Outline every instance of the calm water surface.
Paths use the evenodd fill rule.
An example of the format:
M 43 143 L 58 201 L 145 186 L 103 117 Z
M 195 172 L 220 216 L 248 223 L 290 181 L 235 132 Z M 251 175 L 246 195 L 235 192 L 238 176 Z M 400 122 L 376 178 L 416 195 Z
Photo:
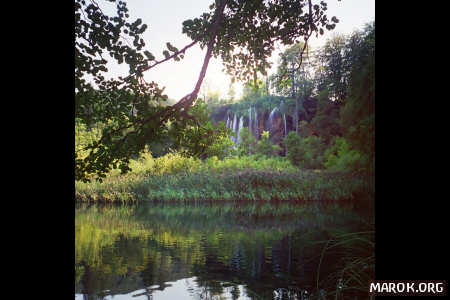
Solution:
M 327 295 L 325 299 L 334 299 L 337 290 L 341 298 L 362 299 L 367 293 L 353 288 L 357 281 L 373 278 L 373 220 L 372 209 L 365 209 L 354 203 L 340 204 L 201 204 L 158 204 L 148 203 L 131 206 L 81 205 L 76 207 L 75 228 L 75 299 L 288 299 L 311 299 L 311 295 Z M 361 277 L 351 276 L 352 263 Z

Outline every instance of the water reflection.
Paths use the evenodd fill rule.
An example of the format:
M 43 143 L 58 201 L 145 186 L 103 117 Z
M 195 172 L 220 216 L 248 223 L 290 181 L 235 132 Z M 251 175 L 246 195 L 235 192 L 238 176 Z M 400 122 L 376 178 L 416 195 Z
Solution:
M 135 206 L 80 205 L 76 210 L 75 233 L 75 291 L 76 299 L 308 299 L 312 293 L 325 292 L 325 287 L 336 292 L 336 284 L 341 277 L 349 288 L 356 279 L 346 275 L 348 263 L 368 265 L 357 280 L 373 277 L 373 216 L 356 211 L 355 204 L 308 204 L 296 205 L 288 204 L 238 205 L 230 204 L 186 205 L 142 204 Z M 338 239 L 332 244 L 329 240 L 338 236 L 346 238 L 345 243 Z M 354 291 L 349 290 L 339 296 L 354 296 Z M 347 234 L 361 232 L 356 239 Z

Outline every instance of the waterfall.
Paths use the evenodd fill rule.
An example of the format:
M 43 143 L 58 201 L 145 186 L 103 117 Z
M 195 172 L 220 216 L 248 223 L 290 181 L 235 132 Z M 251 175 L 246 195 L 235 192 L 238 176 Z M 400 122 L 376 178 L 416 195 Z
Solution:
M 229 114 L 227 117 L 226 128 L 229 129 L 233 130 L 233 121 L 230 117 Z M 229 138 L 234 141 L 234 137 L 231 135 L 230 134 Z
M 233 132 L 236 133 L 237 127 L 237 117 L 235 113 L 233 120 Z M 234 137 L 233 140 L 236 144 L 236 137 Z
M 254 112 L 255 116 L 254 121 L 254 126 L 255 136 L 257 139 L 259 134 L 258 119 L 257 112 L 255 107 L 253 107 Z
M 269 135 L 271 138 L 273 130 L 272 126 L 273 121 L 273 117 L 277 109 L 279 108 L 275 107 L 271 112 L 269 116 Z
M 229 123 L 230 121 L 229 116 L 227 116 L 226 125 L 227 130 L 229 127 Z
M 237 139 L 237 144 L 239 144 L 241 140 L 241 138 L 239 134 L 239 133 L 243 126 L 243 116 L 241 116 L 239 120 L 239 124 L 238 129 L 237 137 L 236 141 Z

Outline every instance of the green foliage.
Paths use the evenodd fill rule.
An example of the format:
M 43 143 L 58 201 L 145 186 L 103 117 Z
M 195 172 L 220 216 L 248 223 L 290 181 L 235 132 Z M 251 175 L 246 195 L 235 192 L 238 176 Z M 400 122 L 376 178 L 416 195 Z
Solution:
M 334 102 L 330 100 L 328 90 L 324 89 L 319 94 L 317 98 L 317 105 L 316 112 L 309 125 L 316 134 L 322 138 L 325 144 L 329 144 L 333 137 L 341 135 L 341 130 L 339 122 L 339 106 Z
M 309 123 L 307 121 L 303 120 L 299 122 L 298 135 L 299 137 L 306 138 L 306 137 L 311 135 L 311 127 Z
M 311 9 L 312 15 L 309 15 L 308 2 L 304 0 L 293 3 L 289 1 L 272 1 L 262 2 L 258 0 L 241 0 L 235 1 L 227 0 L 226 4 L 227 12 L 224 16 L 219 32 L 220 37 L 217 41 L 213 51 L 214 56 L 220 56 L 224 64 L 227 73 L 233 76 L 233 80 L 248 81 L 252 79 L 257 82 L 257 72 L 266 75 L 266 71 L 271 65 L 268 59 L 275 48 L 275 41 L 280 41 L 285 45 L 290 45 L 312 33 L 318 33 L 324 30 L 332 30 L 338 21 L 335 17 L 330 19 L 326 16 L 327 4 L 323 1 Z M 196 18 L 192 20 L 188 20 L 183 23 L 183 32 L 193 39 L 200 41 L 201 47 L 207 46 L 209 36 L 203 34 L 212 26 L 214 19 L 214 11 L 221 3 L 217 2 L 210 7 L 212 11 L 203 14 L 202 18 Z
M 298 101 L 299 117 L 303 115 L 304 119 L 299 122 L 298 138 L 294 133 L 290 133 L 291 137 L 286 139 L 287 151 L 287 156 L 293 164 L 303 168 L 320 168 L 324 166 L 333 170 L 352 171 L 373 170 L 375 157 L 374 152 L 375 121 L 374 102 L 375 97 L 374 80 L 374 24 L 370 24 L 362 31 L 353 33 L 350 37 L 336 36 L 328 41 L 327 45 L 317 53 L 327 53 L 332 56 L 327 57 L 318 55 L 324 65 L 315 70 L 312 98 L 308 100 L 308 110 L 304 107 L 305 103 Z M 267 95 L 263 96 L 253 94 L 249 84 L 246 96 L 240 101 L 227 106 L 228 112 L 239 116 L 248 114 L 249 107 L 255 107 L 259 115 L 276 107 L 288 115 L 295 116 L 296 101 L 292 98 Z M 298 55 L 301 49 L 299 43 L 284 53 L 285 65 L 280 68 L 278 75 L 284 74 L 281 69 L 298 67 Z M 284 91 L 285 96 L 290 96 L 292 84 L 291 78 L 285 77 L 276 87 Z M 346 150 L 341 149 L 339 155 L 335 141 L 342 146 L 341 137 L 345 138 L 345 142 L 350 147 Z M 249 151 L 248 144 L 245 140 L 240 147 L 241 155 L 255 152 Z M 259 144 L 264 144 L 265 140 L 263 136 Z M 246 134 L 245 129 L 241 134 L 245 138 Z M 298 84 L 302 74 L 299 73 Z M 324 153 L 326 147 L 331 149 Z M 261 151 L 267 153 L 271 151 Z
M 354 34 L 350 44 L 353 62 L 351 72 L 348 96 L 345 103 L 340 111 L 340 124 L 344 131 L 344 135 L 350 144 L 352 148 L 361 152 L 368 156 L 368 166 L 373 169 L 375 156 L 374 152 L 375 148 L 375 44 L 375 25 L 374 24 L 368 24 L 363 32 L 358 32 Z
M 288 150 L 287 157 L 294 165 L 299 166 L 302 161 L 304 157 L 305 152 L 303 148 L 300 147 L 301 142 L 302 138 L 299 136 L 293 131 L 292 131 L 288 133 L 288 135 L 284 138 L 283 142 L 285 146 L 286 146 Z
M 208 105 L 202 99 L 197 99 L 196 103 L 192 107 L 189 114 L 193 117 L 191 118 L 186 118 L 179 122 L 175 122 L 171 124 L 168 133 L 170 137 L 174 142 L 173 147 L 176 149 L 180 149 L 179 152 L 183 155 L 187 157 L 191 156 L 196 157 L 201 157 L 207 155 L 208 149 L 211 146 L 229 135 L 229 130 L 226 129 L 224 122 L 219 122 L 218 126 L 215 126 L 212 122 L 209 117 Z
M 285 50 L 281 55 L 281 59 L 280 64 L 277 70 L 277 73 L 272 76 L 271 80 L 276 92 L 281 95 L 302 100 L 310 97 L 314 87 L 312 79 L 312 75 L 309 66 L 312 62 L 311 57 L 308 55 L 309 51 L 308 45 L 303 51 L 304 45 L 303 41 L 293 45 Z
M 266 110 L 270 111 L 274 108 L 279 106 L 284 97 L 266 95 L 258 98 L 244 98 L 240 101 L 232 104 L 230 111 L 239 116 L 243 115 L 246 116 L 250 107 L 255 107 L 259 114 Z
M 238 145 L 238 152 L 239 156 L 244 156 L 248 155 L 255 154 L 257 149 L 257 145 L 258 141 L 257 140 L 247 126 L 240 129 L 239 135 L 241 139 L 240 143 Z
M 246 82 L 244 85 L 242 98 L 246 99 L 253 100 L 266 96 L 267 96 L 266 90 L 267 90 L 266 82 L 262 80 L 257 80 L 256 86 L 253 81 Z
M 157 126 L 159 119 L 155 118 L 149 123 L 145 122 L 149 115 L 156 114 L 161 111 L 161 104 L 168 99 L 155 82 L 149 83 L 139 79 L 142 75 L 140 70 L 147 68 L 155 59 L 153 55 L 144 49 L 145 44 L 142 35 L 147 26 L 139 19 L 133 22 L 128 19 L 128 10 L 125 3 L 121 1 L 116 4 L 116 16 L 106 16 L 96 2 L 89 2 L 77 0 L 75 6 L 75 116 L 77 121 L 89 127 L 98 124 L 102 126 L 101 135 L 87 145 L 84 153 L 75 152 L 75 179 L 86 181 L 95 174 L 100 179 L 105 177 L 110 170 L 120 168 L 124 173 L 129 170 L 128 164 L 131 157 L 138 155 L 145 147 L 145 143 L 149 136 L 157 137 L 164 134 L 164 125 Z M 107 64 L 112 62 L 120 64 L 125 62 L 129 67 L 129 74 L 134 76 L 106 79 L 104 74 L 108 72 Z M 122 42 L 123 38 L 133 40 L 133 46 Z M 103 56 L 107 53 L 113 59 L 109 63 Z
M 153 182 L 154 178 L 159 178 L 157 182 L 164 185 L 172 183 L 169 175 L 178 176 L 187 176 L 195 178 L 201 174 L 212 173 L 220 179 L 221 174 L 242 172 L 246 171 L 253 172 L 279 172 L 283 171 L 288 172 L 294 172 L 298 170 L 287 160 L 280 157 L 274 157 L 268 158 L 255 155 L 242 157 L 234 156 L 219 160 L 215 155 L 203 161 L 197 158 L 183 156 L 178 153 L 171 153 L 161 157 L 153 158 L 149 152 L 144 152 L 137 160 L 131 160 L 130 165 L 132 172 L 124 175 L 114 171 L 109 174 L 102 183 L 98 182 L 85 183 L 79 182 L 75 182 L 76 190 L 76 198 L 80 201 L 108 201 L 131 202 L 147 199 L 148 187 L 149 182 Z
M 234 148 L 234 143 L 230 137 L 228 136 L 220 136 L 216 138 L 216 140 L 207 148 L 206 152 L 206 156 L 209 157 L 216 157 L 221 160 L 225 159 L 224 158 L 232 156 L 236 154 L 236 152 Z
M 201 160 L 197 158 L 184 156 L 177 153 L 171 153 L 171 154 L 155 159 L 152 168 L 147 170 L 146 173 L 148 175 L 159 174 L 157 175 L 170 174 L 190 173 L 198 171 L 201 169 Z
M 75 119 L 75 151 L 79 156 L 84 157 L 87 155 L 86 149 L 88 145 L 96 141 L 100 136 L 101 132 L 101 128 L 99 124 L 94 124 L 89 128 L 83 123 L 79 119 Z
M 345 51 L 347 40 L 347 36 L 339 34 L 334 34 L 325 44 L 320 55 L 319 60 L 323 66 L 317 80 L 318 80 L 320 90 L 327 89 L 332 99 L 338 102 L 343 102 L 346 96 L 349 78 L 349 69 L 351 66 L 351 62 L 349 62 L 349 58 Z
M 212 165 L 219 160 L 214 157 L 207 159 L 207 163 L 211 169 L 193 173 L 182 173 L 120 178 L 107 180 L 103 183 L 94 182 L 89 184 L 81 183 L 76 183 L 76 200 L 82 202 L 127 202 L 151 200 L 168 201 L 216 200 L 225 201 L 251 200 L 256 201 L 283 200 L 287 201 L 302 200 L 341 200 L 352 199 L 361 193 L 374 192 L 369 190 L 368 182 L 363 176 L 338 173 L 290 171 L 292 172 L 270 170 L 262 171 L 246 168 L 240 171 L 214 171 Z
M 75 154 L 75 180 L 87 181 L 95 174 L 100 181 L 113 169 L 120 168 L 123 174 L 129 171 L 130 159 L 143 151 L 149 142 L 162 141 L 169 133 L 174 141 L 174 145 L 183 146 L 183 151 L 192 155 L 206 155 L 206 139 L 199 138 L 200 132 L 211 135 L 217 130 L 208 124 L 199 125 L 197 130 L 193 129 L 188 111 L 198 94 L 198 87 L 183 100 L 184 108 L 163 105 L 168 98 L 155 82 L 147 83 L 143 77 L 143 72 L 172 58 L 177 62 L 184 57 L 184 50 L 181 54 L 177 48 L 167 41 L 167 50 L 163 51 L 164 60 L 157 61 L 155 55 L 145 49 L 145 44 L 142 35 L 148 27 L 140 20 L 130 21 L 126 3 L 122 1 L 116 2 L 116 15 L 105 15 L 98 3 L 94 1 L 77 0 L 74 7 L 75 17 L 75 117 L 89 127 L 93 124 L 103 124 L 101 137 L 87 146 L 87 155 Z M 274 49 L 274 41 L 280 41 L 286 45 L 314 32 L 333 29 L 338 20 L 334 17 L 329 20 L 324 13 L 327 8 L 326 2 L 314 6 L 314 17 L 304 7 L 310 3 L 303 0 L 293 5 L 288 1 L 275 2 L 221 0 L 215 2 L 210 6 L 210 10 L 197 18 L 183 22 L 183 30 L 193 41 L 187 48 L 198 42 L 201 48 L 208 46 L 207 64 L 211 56 L 221 56 L 228 74 L 243 80 L 253 77 L 257 83 L 257 72 L 264 74 L 271 63 L 267 61 Z M 107 53 L 118 64 L 126 63 L 129 68 L 129 76 L 106 79 L 108 61 L 104 57 Z M 204 71 L 199 79 L 200 85 L 203 79 Z M 194 138 L 193 142 L 187 142 L 188 138 Z M 190 126 L 185 132 L 184 126 Z
M 198 173 L 194 176 L 186 176 L 172 175 L 164 177 L 158 176 L 148 178 L 147 185 L 149 189 L 147 197 L 150 199 L 168 201 L 207 200 L 235 201 L 244 200 L 262 201 L 279 200 L 329 200 L 352 199 L 356 193 L 367 190 L 367 181 L 359 177 L 333 176 L 333 174 L 319 173 L 305 173 L 301 172 L 293 173 L 246 170 L 242 172 L 225 172 L 220 174 L 213 172 Z
M 329 169 L 335 171 L 363 171 L 367 169 L 369 164 L 368 155 L 361 152 L 355 149 L 351 149 L 347 141 L 343 138 L 336 138 L 333 144 L 326 150 L 324 155 L 325 159 L 324 166 Z
M 284 144 L 287 146 L 288 150 L 287 157 L 293 164 L 302 168 L 313 169 L 318 169 L 322 168 L 323 164 L 323 157 L 324 145 L 321 138 L 316 136 L 310 136 L 303 138 L 297 135 L 292 130 L 287 136 L 284 140 Z
M 242 101 L 232 103 L 213 94 L 208 95 L 207 104 L 196 99 L 198 88 L 184 100 L 184 107 L 171 102 L 155 82 L 148 83 L 143 80 L 143 71 L 160 62 L 146 49 L 141 35 L 147 29 L 140 19 L 128 23 L 128 10 L 124 2 L 117 3 L 117 16 L 106 16 L 96 2 L 75 1 L 75 47 L 76 55 L 75 68 L 76 86 L 75 91 L 76 129 L 75 180 L 87 181 L 92 178 L 103 179 L 109 174 L 126 173 L 130 171 L 134 159 L 148 147 L 153 156 L 162 157 L 173 150 L 186 158 L 220 161 L 237 153 L 228 137 L 232 135 L 223 122 L 217 122 L 224 114 L 247 115 L 249 107 L 255 107 L 259 115 L 276 107 L 286 114 L 294 117 L 294 124 L 300 124 L 299 133 L 301 140 L 286 139 L 288 156 L 293 163 L 304 168 L 320 168 L 323 149 L 336 136 L 344 136 L 351 146 L 352 157 L 359 161 L 366 159 L 373 165 L 374 155 L 374 23 L 348 37 L 334 36 L 320 52 L 321 65 L 313 77 L 308 48 L 300 63 L 300 54 L 305 44 L 296 42 L 301 38 L 307 39 L 313 33 L 322 34 L 324 29 L 331 30 L 338 21 L 335 17 L 328 19 L 324 13 L 328 7 L 324 1 L 314 7 L 314 17 L 310 18 L 310 2 L 303 0 L 292 5 L 291 1 L 268 2 L 222 0 L 210 6 L 210 11 L 197 18 L 183 22 L 183 32 L 203 47 L 207 46 L 212 55 L 222 57 L 227 72 L 234 78 L 247 81 Z M 279 145 L 272 145 L 265 133 L 257 144 L 250 132 L 241 132 L 241 145 L 236 150 L 241 156 L 256 153 L 262 156 L 273 156 L 280 152 Z M 267 59 L 273 51 L 274 41 L 280 41 L 285 45 L 291 45 L 282 55 L 275 88 L 285 97 L 268 95 L 268 78 L 258 78 L 259 73 L 265 75 L 270 64 Z M 106 62 L 101 55 L 106 52 L 118 63 L 126 63 L 129 67 L 129 77 L 105 80 Z M 163 56 L 167 59 L 179 60 L 184 57 L 174 45 L 167 41 Z M 337 156 L 346 165 L 356 164 L 345 155 Z M 124 36 L 134 39 L 133 45 L 124 45 L 121 40 Z M 213 114 L 208 108 L 214 109 L 217 118 L 212 123 L 209 116 Z M 299 122 L 298 117 L 306 119 L 309 123 Z M 330 167 L 340 165 L 329 162 Z M 86 79 L 93 78 L 94 84 Z
M 172 123 L 168 132 L 169 135 L 173 141 L 173 145 L 174 149 L 178 149 L 181 154 L 187 157 L 201 157 L 205 158 L 209 155 L 216 155 L 222 157 L 229 155 L 228 146 L 231 145 L 228 138 L 232 131 L 226 128 L 224 122 L 219 122 L 217 126 L 213 124 L 209 117 L 210 111 L 208 110 L 208 106 L 203 100 L 198 99 L 195 104 L 191 107 L 190 112 L 191 118 L 186 118 L 181 121 Z
M 278 155 L 281 151 L 281 147 L 278 145 L 272 143 L 269 138 L 269 132 L 267 131 L 263 131 L 261 135 L 261 139 L 258 141 L 257 146 L 257 152 L 259 155 L 272 156 Z
M 352 299 L 357 291 L 366 291 L 368 282 L 374 278 L 375 272 L 375 256 L 374 258 L 375 237 L 374 224 L 363 224 L 363 230 L 358 232 L 346 233 L 337 231 L 332 233 L 330 238 L 326 241 L 319 242 L 323 245 L 321 256 L 321 262 L 323 258 L 332 257 L 336 270 L 324 277 L 320 277 L 321 265 L 319 265 L 317 273 L 317 288 L 327 292 L 325 296 L 329 296 L 335 299 Z M 340 257 L 336 262 L 335 258 L 336 256 Z
M 284 113 L 291 115 L 293 118 L 294 124 L 294 128 L 298 129 L 298 124 L 299 116 L 302 115 L 309 118 L 309 114 L 303 103 L 312 96 L 314 85 L 310 66 L 312 61 L 309 55 L 309 47 L 303 42 L 299 42 L 286 49 L 281 55 L 281 61 L 276 73 L 271 76 L 270 80 L 277 94 L 291 98 L 284 104 L 282 106 Z

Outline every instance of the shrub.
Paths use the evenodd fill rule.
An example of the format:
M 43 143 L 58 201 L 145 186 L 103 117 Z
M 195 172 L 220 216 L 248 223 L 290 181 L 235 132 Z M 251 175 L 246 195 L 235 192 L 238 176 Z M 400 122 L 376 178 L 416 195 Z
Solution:
M 330 148 L 325 151 L 325 159 L 324 166 L 329 169 L 335 171 L 363 171 L 368 168 L 369 162 L 369 156 L 356 149 L 352 149 L 346 139 L 339 137 L 335 139 Z
M 243 156 L 248 155 L 255 154 L 255 153 L 257 149 L 257 140 L 249 129 L 248 127 L 244 127 L 239 131 L 239 135 L 241 139 L 241 140 L 238 146 L 238 152 L 239 156 Z
M 284 140 L 284 143 L 287 147 L 288 151 L 287 156 L 290 161 L 295 165 L 304 168 L 315 169 L 322 168 L 323 164 L 323 154 L 324 146 L 321 138 L 316 136 L 311 136 L 303 138 L 297 135 L 295 132 L 291 131 L 288 135 Z
M 225 157 L 229 157 L 235 155 L 236 150 L 233 148 L 234 144 L 230 137 L 219 137 L 212 145 L 207 148 L 206 152 L 206 156 L 209 157 L 214 157 L 214 156 L 221 160 L 225 158 Z
M 269 133 L 268 131 L 264 131 L 261 135 L 261 139 L 258 141 L 257 146 L 257 152 L 259 155 L 272 156 L 278 155 L 278 154 L 281 150 L 281 146 L 272 143 L 269 138 Z
M 164 156 L 154 159 L 154 162 L 151 167 L 147 171 L 147 175 L 159 174 L 157 175 L 166 174 L 172 174 L 181 173 L 194 172 L 200 169 L 202 165 L 202 163 L 200 159 L 192 157 L 187 157 L 183 156 L 178 153 L 171 153 Z

